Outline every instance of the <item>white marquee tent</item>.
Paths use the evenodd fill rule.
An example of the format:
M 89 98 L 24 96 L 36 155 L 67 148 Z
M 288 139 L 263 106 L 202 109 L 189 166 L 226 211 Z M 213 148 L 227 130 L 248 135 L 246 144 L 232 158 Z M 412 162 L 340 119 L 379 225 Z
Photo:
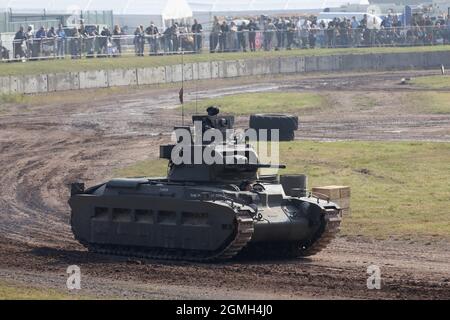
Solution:
M 188 0 L 191 7 L 194 12 L 223 12 L 262 11 L 281 11 L 304 10 L 308 10 L 329 8 L 338 7 L 349 4 L 369 4 L 368 0 L 287 0 L 249 0 L 245 1 L 241 0 Z

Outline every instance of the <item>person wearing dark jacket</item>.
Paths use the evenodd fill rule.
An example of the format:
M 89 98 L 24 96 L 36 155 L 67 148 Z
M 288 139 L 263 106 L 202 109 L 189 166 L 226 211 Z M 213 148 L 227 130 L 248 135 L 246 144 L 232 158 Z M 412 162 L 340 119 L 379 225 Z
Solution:
M 65 54 L 66 40 L 66 34 L 63 28 L 62 24 L 60 24 L 56 32 L 57 40 L 57 54 L 58 58 L 64 58 Z
M 194 24 L 192 25 L 191 32 L 193 33 L 194 37 L 194 47 L 196 52 L 198 53 L 201 51 L 202 45 L 202 34 L 203 28 L 201 24 L 200 25 L 196 19 L 194 19 Z
M 256 31 L 259 30 L 259 29 L 256 23 L 251 19 L 247 27 L 249 31 L 249 40 L 250 50 L 252 51 L 256 51 Z
M 111 37 L 111 33 L 107 27 L 104 27 L 101 33 L 100 32 L 99 45 L 99 50 L 102 56 L 107 56 L 108 54 L 108 43 Z
M 247 31 L 248 31 L 246 22 L 244 20 L 238 28 L 238 39 L 239 45 L 241 49 L 243 52 L 247 52 L 247 44 L 246 35 Z
M 149 55 L 156 54 L 157 54 L 158 50 L 158 39 L 159 31 L 153 21 L 152 20 L 149 27 L 147 27 L 145 31 L 145 35 L 148 39 L 149 47 Z
M 229 27 L 226 22 L 227 21 L 223 21 L 222 25 L 220 27 L 220 31 L 219 44 L 220 52 L 224 52 L 227 51 L 227 36 L 230 30 L 229 31 Z
M 22 26 L 18 29 L 20 30 L 15 34 L 14 41 L 14 51 L 13 49 L 14 58 L 21 58 L 25 57 L 25 54 L 22 48 L 22 45 L 25 40 L 26 42 L 27 37 L 24 31 L 24 29 Z
M 142 26 L 138 27 L 137 27 L 134 33 L 134 39 L 135 51 L 137 56 L 144 56 L 145 35 L 145 33 Z

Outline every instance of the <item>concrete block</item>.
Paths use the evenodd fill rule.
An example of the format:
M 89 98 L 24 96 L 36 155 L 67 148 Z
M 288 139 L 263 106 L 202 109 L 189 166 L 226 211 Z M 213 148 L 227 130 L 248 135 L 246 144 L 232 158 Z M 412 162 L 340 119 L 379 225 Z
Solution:
M 303 56 L 299 57 L 298 58 L 296 68 L 297 69 L 297 73 L 302 73 L 306 72 L 306 66 L 305 57 Z
M 10 82 L 10 93 L 27 94 L 42 93 L 47 92 L 47 75 L 26 75 L 24 76 L 12 76 Z
M 437 51 L 433 52 L 425 53 L 421 54 L 423 59 L 422 63 L 424 68 L 439 68 L 442 64 L 446 67 L 450 67 L 450 51 Z
M 269 60 L 268 58 L 266 64 L 267 62 L 270 71 L 268 72 L 273 75 L 274 74 L 279 74 L 280 72 L 280 58 L 270 58 Z
M 280 60 L 280 73 L 284 74 L 289 73 L 296 73 L 297 71 L 297 62 L 298 58 L 296 57 L 281 57 Z
M 50 92 L 55 91 L 59 91 L 76 90 L 80 89 L 80 84 L 79 73 L 72 73 L 68 73 L 48 74 L 48 91 Z
M 268 59 L 257 59 L 253 60 L 249 60 L 248 63 L 248 67 L 250 68 L 252 76 L 253 75 L 264 75 L 269 74 L 271 73 L 271 69 L 268 61 L 271 61 Z
M 79 72 L 80 89 L 106 88 L 109 84 L 108 83 L 108 75 L 106 71 L 104 70 L 100 70 L 96 71 L 87 71 Z
M 318 71 L 317 61 L 317 57 L 315 56 L 306 56 L 305 59 L 305 71 L 308 72 L 314 72 Z
M 380 70 L 380 55 L 376 54 L 350 54 L 348 55 L 343 55 L 340 57 L 341 63 L 340 61 L 341 69 L 339 69 L 345 71 L 360 70 Z
M 239 75 L 238 71 L 239 69 L 238 65 L 238 61 L 224 61 L 222 64 L 223 72 L 223 76 L 221 77 L 227 78 L 231 78 L 238 77 Z
M 198 63 L 194 63 L 190 64 L 192 65 L 192 80 L 199 80 L 199 67 Z
M 246 60 L 237 60 L 236 66 L 237 68 L 239 78 L 240 77 L 247 77 L 252 75 L 248 67 L 247 62 Z
M 23 77 L 24 85 L 24 93 L 26 94 L 39 93 L 43 93 L 48 92 L 48 88 L 47 75 L 28 75 Z
M 108 83 L 109 87 L 124 86 L 130 86 L 137 85 L 137 70 L 135 69 L 117 69 L 115 70 L 109 70 L 107 71 L 108 75 Z
M 218 71 L 218 78 L 222 79 L 225 78 L 226 78 L 226 70 L 225 61 L 217 61 Z
M 0 77 L 0 94 L 9 94 L 10 92 L 10 77 Z
M 184 81 L 192 81 L 194 78 L 194 68 L 192 63 L 188 63 L 183 65 L 183 69 L 184 75 L 183 73 L 184 79 Z
M 181 82 L 182 80 L 182 67 L 181 63 L 176 65 L 167 66 L 165 67 L 166 71 L 166 81 L 167 83 L 174 82 Z
M 199 62 L 198 65 L 198 79 L 203 80 L 207 79 L 211 79 L 211 62 Z
M 13 76 L 11 76 L 10 79 L 10 93 L 13 94 L 23 94 L 24 92 L 24 84 L 21 77 Z
M 143 68 L 137 69 L 137 77 L 138 85 L 162 84 L 166 83 L 166 68 L 164 67 L 155 67 L 153 68 Z
M 211 64 L 211 78 L 214 79 L 219 78 L 220 72 L 219 67 L 220 63 L 216 61 L 212 61 Z M 223 70 L 222 71 L 223 73 Z

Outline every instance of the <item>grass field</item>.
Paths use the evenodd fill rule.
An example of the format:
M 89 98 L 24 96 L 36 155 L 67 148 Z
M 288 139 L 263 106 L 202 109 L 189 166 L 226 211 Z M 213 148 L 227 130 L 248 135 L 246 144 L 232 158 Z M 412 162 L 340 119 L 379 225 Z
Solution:
M 201 111 L 205 110 L 208 106 L 215 105 L 220 106 L 221 112 L 237 115 L 247 115 L 257 113 L 308 113 L 311 111 L 321 111 L 333 107 L 326 94 L 312 93 L 304 92 L 300 93 L 296 92 L 266 92 L 264 93 L 254 93 L 238 94 L 217 98 L 202 100 L 197 103 L 191 102 L 185 105 L 186 111 L 193 112 L 197 109 Z M 450 114 L 450 92 L 442 92 L 433 91 L 401 92 L 395 94 L 399 97 L 399 110 L 408 114 Z M 378 104 L 383 104 L 385 99 L 383 95 L 375 96 L 370 92 L 363 92 L 353 97 L 350 103 L 357 110 L 370 110 Z
M 429 76 L 419 77 L 414 79 L 413 78 L 411 83 L 416 86 L 417 86 L 428 89 L 450 89 L 450 75 L 440 75 L 438 76 Z
M 174 55 L 171 56 L 137 57 L 131 56 L 105 59 L 57 60 L 20 62 L 16 63 L 0 63 L 0 76 L 49 73 L 70 72 L 93 70 L 120 69 L 161 66 L 177 64 L 181 63 L 181 55 Z M 321 55 L 340 54 L 353 54 L 376 53 L 399 52 L 418 52 L 441 51 L 450 50 L 450 46 L 424 46 L 422 47 L 396 47 L 392 48 L 388 47 L 364 48 L 352 48 L 301 50 L 281 51 L 263 52 L 265 51 L 242 53 L 223 53 L 211 54 L 207 53 L 195 55 L 185 55 L 185 63 L 197 62 L 231 60 L 241 59 L 264 58 L 287 56 Z
M 441 114 L 450 114 L 450 92 L 442 92 L 431 91 L 427 92 L 415 92 L 404 96 L 402 103 L 408 112 L 409 113 Z
M 23 285 L 19 285 L 6 282 L 0 281 L 0 300 L 77 300 L 81 298 L 78 296 L 60 292 L 55 290 L 47 289 L 38 289 Z
M 185 105 L 187 111 L 194 112 L 196 107 L 200 110 L 205 110 L 208 106 L 215 105 L 219 106 L 222 112 L 237 115 L 245 115 L 257 113 L 295 112 L 301 110 L 314 110 L 327 108 L 328 102 L 324 96 L 312 93 L 307 93 L 265 92 L 263 93 L 257 93 L 239 94 L 227 96 L 215 99 L 208 99 L 197 102 L 199 103 L 192 102 Z
M 342 234 L 350 236 L 363 236 L 380 239 L 387 238 L 392 236 L 407 239 L 435 237 L 450 238 L 450 211 L 448 207 L 450 199 L 450 191 L 448 185 L 450 178 L 450 143 L 395 142 L 293 142 L 282 143 L 280 149 L 281 161 L 289 167 L 282 173 L 304 173 L 308 175 L 310 187 L 334 184 L 352 186 L 352 215 L 345 217 Z M 148 160 L 116 172 L 120 176 L 165 176 L 167 162 L 159 160 Z

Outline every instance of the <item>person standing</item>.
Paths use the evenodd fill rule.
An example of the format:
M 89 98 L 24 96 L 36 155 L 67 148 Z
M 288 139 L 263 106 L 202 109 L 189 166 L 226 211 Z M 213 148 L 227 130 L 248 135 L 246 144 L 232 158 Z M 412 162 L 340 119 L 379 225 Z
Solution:
M 24 28 L 21 26 L 18 31 L 15 35 L 14 40 L 14 47 L 13 45 L 14 51 L 13 49 L 14 58 L 21 58 L 25 57 L 25 53 L 22 48 L 23 42 L 26 41 L 27 37 L 24 31 Z
M 86 53 L 86 57 L 89 58 L 93 58 L 95 55 L 95 41 L 97 37 L 97 35 L 96 28 L 92 28 L 92 29 L 88 31 L 86 29 L 85 37 Z
M 235 22 L 233 20 L 230 24 L 228 38 L 227 36 L 228 41 L 228 45 L 229 51 L 236 52 L 239 50 L 238 32 L 238 28 Z
M 220 52 L 225 52 L 228 50 L 227 41 L 227 37 L 230 31 L 226 21 L 223 21 L 220 27 L 220 32 L 219 43 L 220 41 L 219 47 Z
M 248 28 L 249 32 L 248 34 L 249 38 L 249 43 L 250 49 L 252 52 L 256 51 L 256 33 L 259 29 L 257 25 L 252 18 L 250 21 L 247 28 Z
M 145 36 L 148 38 L 149 50 L 149 55 L 156 54 L 157 54 L 158 50 L 158 39 L 159 31 L 153 21 L 151 21 L 150 26 L 146 28 L 145 32 Z
M 56 32 L 57 40 L 57 57 L 60 58 L 64 58 L 65 54 L 65 50 L 66 34 L 63 28 L 63 25 L 61 24 L 60 23 Z
M 264 32 L 264 49 L 267 51 L 271 51 L 272 49 L 272 45 L 274 37 L 274 35 L 276 31 L 276 27 L 274 23 L 273 23 L 271 19 L 268 19 L 266 25 L 265 23 Z
M 138 27 L 137 27 L 134 33 L 134 43 L 136 56 L 144 56 L 144 46 L 145 40 L 144 35 L 144 31 L 141 25 Z
M 33 44 L 33 50 L 32 57 L 38 58 L 41 54 L 44 40 L 46 37 L 46 31 L 44 27 L 42 25 L 37 32 L 36 31 L 35 38 Z
M 73 28 L 73 35 L 71 39 L 71 58 L 73 59 L 77 59 L 81 58 L 81 37 L 78 29 L 77 28 Z
M 279 18 L 276 22 L 275 24 L 276 30 L 277 43 L 276 50 L 280 50 L 280 49 L 285 47 L 285 43 L 286 23 L 284 19 L 285 18 Z
M 163 34 L 164 36 L 164 51 L 167 53 L 172 53 L 173 51 L 173 41 L 172 34 L 173 28 L 174 27 L 171 26 L 167 27 Z
M 240 48 L 243 52 L 247 52 L 247 41 L 246 37 L 248 36 L 247 33 L 247 25 L 245 21 L 242 21 L 241 25 L 238 28 L 238 40 Z
M 287 50 L 291 50 L 294 43 L 294 39 L 296 28 L 295 24 L 293 21 L 293 19 L 289 19 L 288 23 L 286 24 L 287 40 Z
M 112 56 L 116 57 L 121 55 L 122 54 L 121 41 L 122 33 L 121 29 L 119 25 L 115 25 L 112 36 L 114 46 L 116 47 L 116 53 Z
M 216 52 L 217 47 L 219 43 L 219 39 L 221 31 L 221 26 L 218 20 L 216 19 L 215 19 L 210 35 L 210 52 L 212 53 Z
M 193 33 L 194 39 L 194 47 L 196 52 L 199 53 L 201 52 L 202 46 L 202 34 L 203 28 L 201 24 L 199 23 L 198 23 L 197 19 L 194 19 L 194 23 L 191 28 L 191 32 Z
M 353 16 L 351 22 L 351 30 L 353 46 L 357 47 L 360 45 L 361 37 L 361 33 L 360 24 L 357 20 L 355 16 Z

